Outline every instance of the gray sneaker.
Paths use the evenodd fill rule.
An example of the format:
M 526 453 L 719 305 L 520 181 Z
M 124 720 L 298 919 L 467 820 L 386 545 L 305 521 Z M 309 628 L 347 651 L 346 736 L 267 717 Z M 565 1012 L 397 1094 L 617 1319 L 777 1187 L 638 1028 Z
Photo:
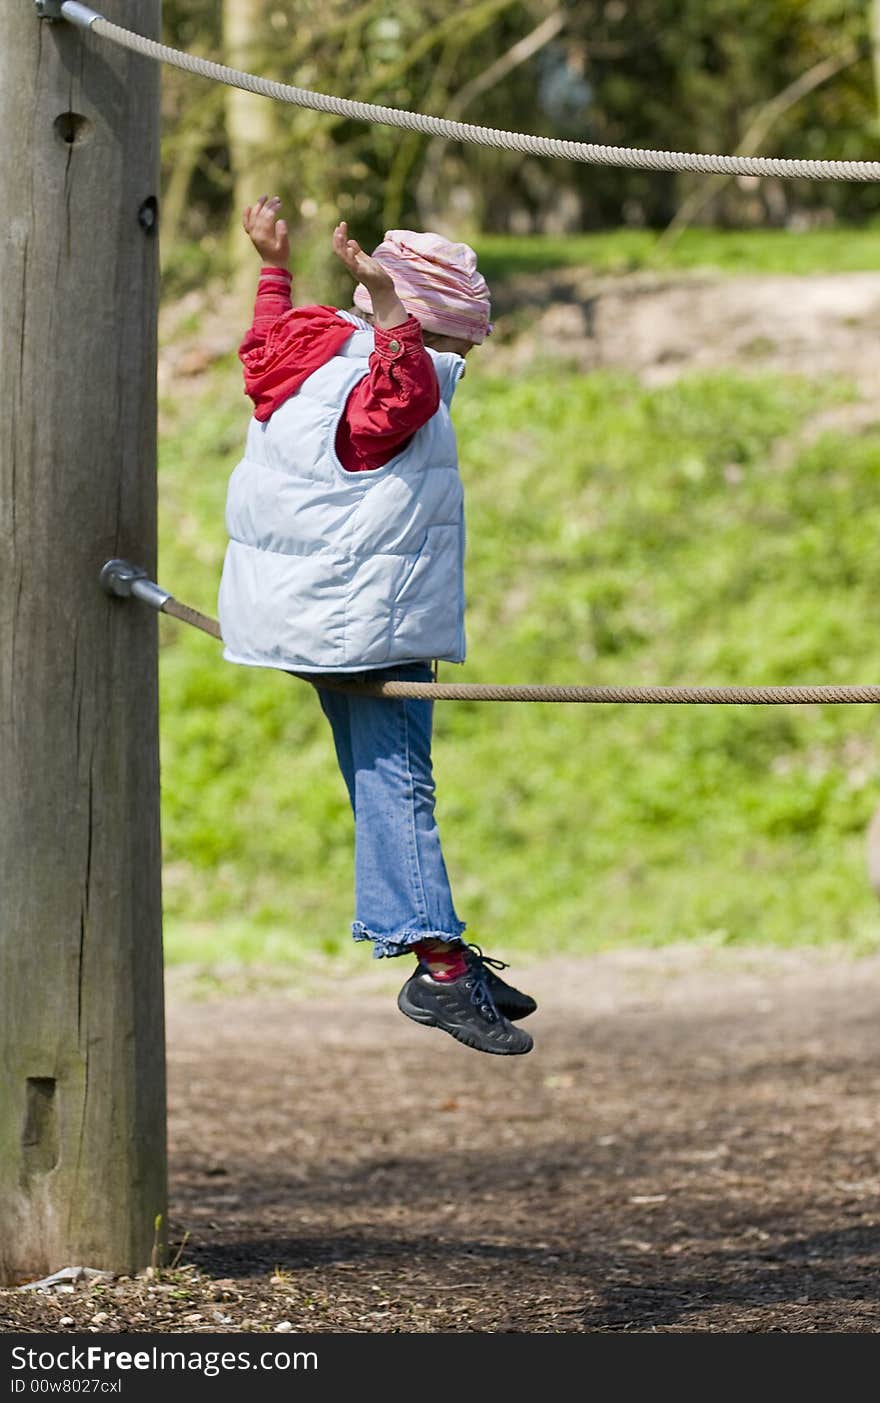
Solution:
M 398 1007 L 406 1016 L 423 1025 L 441 1028 L 462 1043 L 477 1050 L 496 1055 L 516 1055 L 528 1053 L 534 1045 L 529 1034 L 514 1027 L 497 1009 L 485 979 L 470 971 L 454 980 L 436 981 L 423 967 L 418 967 L 402 988 L 398 997 Z

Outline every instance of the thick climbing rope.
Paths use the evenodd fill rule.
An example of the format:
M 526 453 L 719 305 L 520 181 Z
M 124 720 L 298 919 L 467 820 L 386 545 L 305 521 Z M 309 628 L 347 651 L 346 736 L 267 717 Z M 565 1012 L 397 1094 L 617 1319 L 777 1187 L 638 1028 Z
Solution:
M 719 155 L 639 149 L 552 138 L 495 129 L 394 108 L 345 99 L 269 80 L 171 48 L 113 23 L 77 0 L 37 0 L 38 11 L 47 18 L 63 18 L 118 46 L 205 78 L 292 105 L 365 122 L 382 124 L 487 147 L 596 164 L 645 169 L 824 180 L 873 181 L 880 179 L 880 162 Z
M 349 682 L 330 675 L 294 671 L 290 674 L 325 689 L 386 698 L 405 697 L 441 700 L 513 702 L 667 704 L 745 704 L 768 705 L 813 704 L 880 704 L 880 685 L 750 686 L 631 686 L 472 684 L 463 683 Z M 125 560 L 108 560 L 101 572 L 101 583 L 106 592 L 124 597 L 134 596 L 159 611 L 222 641 L 219 621 L 179 601 L 147 577 L 145 570 Z

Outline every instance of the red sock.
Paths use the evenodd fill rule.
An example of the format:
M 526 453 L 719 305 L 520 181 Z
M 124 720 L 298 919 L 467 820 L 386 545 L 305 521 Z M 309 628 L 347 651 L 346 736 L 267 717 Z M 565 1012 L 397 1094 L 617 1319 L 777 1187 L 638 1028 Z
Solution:
M 465 974 L 468 969 L 464 948 L 459 942 L 448 942 L 436 939 L 430 939 L 414 944 L 413 949 L 421 965 L 426 968 L 433 978 L 442 982 L 454 980 Z

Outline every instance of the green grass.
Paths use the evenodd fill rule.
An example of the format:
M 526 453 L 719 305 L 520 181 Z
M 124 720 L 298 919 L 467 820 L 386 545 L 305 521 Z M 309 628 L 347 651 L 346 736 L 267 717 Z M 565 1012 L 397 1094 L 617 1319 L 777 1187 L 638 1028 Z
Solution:
M 518 273 L 532 273 L 554 268 L 583 267 L 598 273 L 619 273 L 651 268 L 660 271 L 679 269 L 710 269 L 728 274 L 747 273 L 805 274 L 850 271 L 875 271 L 880 269 L 880 226 L 868 225 L 861 228 L 813 229 L 801 233 L 769 229 L 727 231 L 701 227 L 686 230 L 680 238 L 666 246 L 659 246 L 659 235 L 651 230 L 623 229 L 567 236 L 482 236 L 475 241 L 480 267 L 491 284 Z
M 586 376 L 540 365 L 513 383 L 490 375 L 475 362 L 455 401 L 468 505 L 469 662 L 443 672 L 453 680 L 738 683 L 880 680 L 880 435 L 823 437 L 786 468 L 774 466 L 773 448 L 816 410 L 847 395 L 844 387 L 775 377 L 699 376 L 652 391 L 619 373 Z M 878 943 L 880 919 L 864 875 L 863 834 L 880 794 L 876 708 L 595 707 L 437 704 L 438 818 L 460 912 L 472 935 L 494 951 L 585 952 L 613 944 L 694 940 L 785 945 L 843 940 L 862 950 Z M 161 658 L 165 891 L 169 959 L 206 965 L 301 965 L 317 958 L 367 959 L 366 949 L 349 954 L 352 824 L 325 721 L 309 688 L 279 674 L 229 666 L 211 639 L 163 621 Z M 220 367 L 204 398 L 166 405 L 161 465 L 161 580 L 181 598 L 213 613 L 224 547 L 223 510 L 226 480 L 237 459 L 247 415 L 233 361 Z

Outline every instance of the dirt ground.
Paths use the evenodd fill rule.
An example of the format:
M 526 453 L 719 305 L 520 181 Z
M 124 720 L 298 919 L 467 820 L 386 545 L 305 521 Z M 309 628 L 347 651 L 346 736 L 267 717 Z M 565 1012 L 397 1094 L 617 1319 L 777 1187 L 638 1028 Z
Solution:
M 765 368 L 811 376 L 841 375 L 875 390 L 880 376 L 875 352 L 880 328 L 880 273 L 852 272 L 821 275 L 741 275 L 726 278 L 699 271 L 664 274 L 644 272 L 623 276 L 598 278 L 575 268 L 517 277 L 499 289 L 497 300 L 499 342 L 487 342 L 487 352 L 527 363 L 537 342 L 542 352 L 576 358 L 585 372 L 598 367 L 616 367 L 635 373 L 650 384 L 666 383 L 685 373 L 734 367 L 741 370 Z
M 533 1054 L 513 1059 L 485 1057 L 404 1019 L 393 1004 L 401 967 L 368 967 L 356 983 L 201 997 L 178 975 L 168 988 L 172 1237 L 185 1241 L 175 1270 L 63 1291 L 0 1291 L 0 1329 L 133 1331 L 484 1332 L 874 1332 L 880 1329 L 880 1142 L 880 956 L 852 957 L 839 951 L 765 953 L 678 947 L 661 951 L 619 952 L 525 969 L 519 981 L 540 999 Z

